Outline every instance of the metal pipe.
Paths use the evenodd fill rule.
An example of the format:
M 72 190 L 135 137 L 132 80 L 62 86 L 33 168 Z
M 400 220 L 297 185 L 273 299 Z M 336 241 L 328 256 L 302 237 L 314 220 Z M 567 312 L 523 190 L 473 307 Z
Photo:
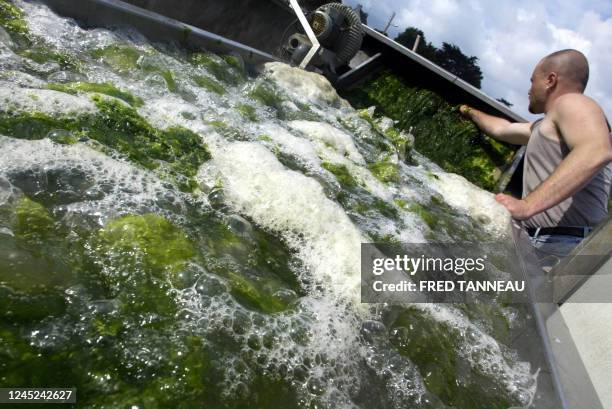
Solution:
M 421 39 L 421 37 L 422 36 L 418 35 L 417 36 L 414 43 L 412 50 L 414 52 L 416 52 L 417 49 Z
M 289 0 L 290 4 L 298 18 L 308 37 L 312 44 L 311 48 L 302 61 L 299 65 L 300 68 L 305 69 L 308 64 L 313 57 L 320 48 L 320 44 L 310 25 L 307 20 L 300 7 L 296 0 Z

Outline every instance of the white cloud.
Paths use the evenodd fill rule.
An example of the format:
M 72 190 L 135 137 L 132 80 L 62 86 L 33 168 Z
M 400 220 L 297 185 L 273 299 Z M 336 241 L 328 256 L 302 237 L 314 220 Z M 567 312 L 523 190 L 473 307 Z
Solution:
M 409 26 L 416 26 L 425 32 L 427 40 L 439 47 L 443 41 L 457 44 L 466 54 L 477 56 L 484 76 L 482 90 L 494 98 L 503 97 L 513 103 L 516 112 L 529 119 L 535 118 L 527 112 L 527 94 L 530 76 L 534 66 L 544 56 L 559 49 L 574 48 L 584 52 L 590 62 L 591 76 L 586 93 L 599 102 L 608 116 L 612 117 L 612 84 L 610 72 L 612 65 L 612 2 L 603 0 L 557 0 L 544 3 L 525 0 L 512 1 L 458 0 L 369 0 L 361 2 L 370 14 L 370 24 L 378 27 L 383 25 L 394 10 L 398 14 L 394 23 L 400 27 L 391 32 L 391 36 Z M 356 4 L 358 0 L 349 0 L 348 4 Z

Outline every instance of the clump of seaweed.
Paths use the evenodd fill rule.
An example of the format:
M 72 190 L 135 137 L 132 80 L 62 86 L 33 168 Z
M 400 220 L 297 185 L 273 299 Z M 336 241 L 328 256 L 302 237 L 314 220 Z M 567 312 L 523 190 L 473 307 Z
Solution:
M 472 182 L 488 190 L 495 190 L 496 181 L 502 168 L 510 161 L 515 151 L 513 147 L 502 144 L 480 133 L 473 123 L 463 120 L 454 107 L 447 103 L 432 91 L 409 86 L 398 77 L 390 72 L 386 72 L 365 84 L 357 90 L 349 93 L 346 97 L 355 107 L 364 108 L 374 105 L 378 108 L 377 113 L 387 116 L 397 121 L 397 127 L 411 133 L 415 138 L 415 148 L 449 172 L 461 174 Z M 392 141 L 397 134 L 390 130 L 388 136 Z
M 144 103 L 142 99 L 126 91 L 120 90 L 110 83 L 100 83 L 78 82 L 73 83 L 61 84 L 53 83 L 48 85 L 48 88 L 54 90 L 63 92 L 75 95 L 79 92 L 104 94 L 122 100 L 136 108 L 141 107 Z
M 95 140 L 107 147 L 116 150 L 131 160 L 148 169 L 158 169 L 162 164 L 166 165 L 163 171 L 169 173 L 182 191 L 192 191 L 198 186 L 194 178 L 201 164 L 211 158 L 210 153 L 199 135 L 185 128 L 177 127 L 161 130 L 154 128 L 132 107 L 116 99 L 95 95 L 92 98 L 99 111 L 97 114 L 63 118 L 50 116 L 44 113 L 36 112 L 5 113 L 0 115 L 0 132 L 19 138 L 28 139 L 41 139 L 59 130 L 72 132 L 80 138 L 87 138 Z M 74 138 L 68 138 L 66 142 L 74 142 Z

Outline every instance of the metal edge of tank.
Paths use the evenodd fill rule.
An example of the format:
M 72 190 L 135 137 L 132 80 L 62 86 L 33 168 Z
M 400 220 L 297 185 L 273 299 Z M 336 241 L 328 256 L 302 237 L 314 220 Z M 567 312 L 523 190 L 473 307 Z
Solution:
M 73 0 L 37 0 L 49 6 L 54 12 L 65 17 L 70 17 L 86 27 L 107 27 L 111 28 L 128 27 L 134 28 L 154 42 L 169 43 L 174 43 L 186 48 L 201 49 L 217 53 L 240 55 L 248 67 L 252 68 L 267 62 L 279 61 L 274 56 L 243 44 L 204 30 L 124 2 L 119 0 L 81 0 L 77 3 Z
M 570 409 L 603 409 L 602 405 L 584 363 L 560 312 L 559 305 L 554 302 L 554 285 L 539 265 L 528 235 L 517 220 L 512 220 L 512 237 L 520 270 L 526 283 L 527 294 L 536 329 L 540 340 L 543 354 L 547 364 L 552 388 L 558 400 L 558 405 L 551 408 Z M 517 343 L 522 342 L 517 339 Z

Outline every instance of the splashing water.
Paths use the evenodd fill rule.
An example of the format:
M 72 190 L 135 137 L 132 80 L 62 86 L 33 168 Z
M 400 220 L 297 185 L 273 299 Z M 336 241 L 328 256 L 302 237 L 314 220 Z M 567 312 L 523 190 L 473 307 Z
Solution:
M 267 64 L 258 76 L 247 75 L 236 57 L 197 53 L 153 45 L 133 31 L 85 30 L 36 3 L 0 1 L 0 242 L 0 386 L 76 386 L 82 407 L 339 408 L 504 408 L 531 403 L 536 389 L 536 370 L 505 345 L 511 334 L 526 325 L 521 308 L 494 304 L 484 306 L 416 305 L 370 307 L 359 302 L 359 255 L 361 242 L 507 241 L 507 214 L 489 194 L 456 175 L 446 173 L 410 147 L 413 137 L 396 130 L 388 120 L 373 120 L 371 111 L 355 111 L 322 77 L 278 63 Z

